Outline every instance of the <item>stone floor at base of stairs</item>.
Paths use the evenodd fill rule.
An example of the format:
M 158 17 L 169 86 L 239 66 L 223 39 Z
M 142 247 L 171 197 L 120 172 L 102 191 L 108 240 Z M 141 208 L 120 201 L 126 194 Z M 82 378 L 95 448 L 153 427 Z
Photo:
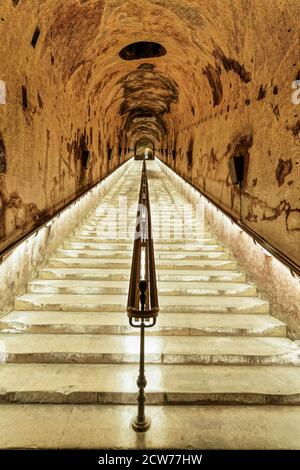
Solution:
M 136 413 L 136 406 L 100 405 L 0 405 L 0 449 L 168 449 L 192 449 L 259 450 L 300 449 L 300 406 L 276 406 L 147 406 L 147 414 L 151 420 L 151 427 L 147 433 L 138 434 L 133 431 L 130 424 Z

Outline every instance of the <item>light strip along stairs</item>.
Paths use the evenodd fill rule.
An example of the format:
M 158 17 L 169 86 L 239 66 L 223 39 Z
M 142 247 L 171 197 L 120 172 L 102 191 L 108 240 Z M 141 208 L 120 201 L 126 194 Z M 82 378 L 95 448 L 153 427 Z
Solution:
M 4 402 L 43 403 L 136 403 L 139 345 L 138 331 L 129 327 L 126 310 L 135 218 L 141 167 L 141 163 L 132 161 L 127 171 L 117 184 L 103 199 L 100 205 L 65 242 L 34 281 L 28 285 L 28 292 L 16 299 L 15 310 L 0 320 L 0 358 L 0 398 Z M 299 348 L 296 343 L 286 337 L 286 326 L 270 315 L 268 302 L 258 297 L 255 285 L 246 282 L 246 274 L 239 269 L 236 261 L 206 226 L 195 240 L 195 225 L 185 227 L 184 238 L 177 237 L 176 230 L 164 237 L 158 236 L 159 222 L 156 203 L 163 200 L 162 217 L 165 221 L 171 212 L 179 213 L 186 199 L 160 170 L 157 162 L 148 162 L 150 193 L 153 215 L 160 309 L 157 326 L 147 332 L 146 343 L 147 402 L 155 404 L 209 403 L 272 404 L 300 404 Z M 126 233 L 125 212 L 114 213 L 120 204 L 119 196 L 126 196 L 130 208 L 130 231 Z M 99 231 L 109 219 L 111 228 L 120 229 L 112 239 L 107 231 L 99 237 Z M 190 223 L 195 217 L 195 208 L 190 215 Z

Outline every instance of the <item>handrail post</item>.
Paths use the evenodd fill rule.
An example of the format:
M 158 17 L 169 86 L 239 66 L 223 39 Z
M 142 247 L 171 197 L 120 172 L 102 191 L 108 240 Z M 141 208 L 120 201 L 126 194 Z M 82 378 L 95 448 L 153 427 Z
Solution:
M 145 374 L 145 329 L 144 319 L 142 318 L 140 328 L 140 354 L 139 375 L 137 380 L 137 384 L 139 391 L 137 399 L 138 403 L 138 414 L 132 423 L 133 429 L 138 432 L 144 432 L 148 430 L 151 423 L 150 419 L 145 416 L 145 402 L 146 400 L 145 391 L 144 391 L 147 384 L 147 380 Z M 148 288 L 148 284 L 146 280 L 141 280 L 139 284 L 140 294 L 141 312 L 143 313 L 145 311 L 146 297 L 146 292 Z

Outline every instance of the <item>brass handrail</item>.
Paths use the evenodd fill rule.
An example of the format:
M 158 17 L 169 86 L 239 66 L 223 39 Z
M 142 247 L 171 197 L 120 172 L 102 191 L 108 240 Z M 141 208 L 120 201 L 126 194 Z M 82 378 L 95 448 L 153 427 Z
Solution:
M 154 248 L 152 232 L 150 203 L 146 164 L 145 159 L 143 163 L 137 213 L 135 237 L 134 241 L 132 261 L 127 308 L 128 316 L 130 320 L 135 319 L 153 319 L 154 325 L 159 310 L 157 286 L 155 265 Z M 145 310 L 141 314 L 140 301 L 140 281 L 147 281 L 147 286 L 145 306 Z M 145 324 L 145 327 L 155 326 L 151 324 L 149 325 Z M 145 255 L 141 256 L 144 250 Z
M 143 162 L 137 214 L 135 237 L 134 241 L 131 272 L 128 297 L 127 309 L 130 325 L 136 328 L 140 328 L 140 350 L 139 373 L 137 384 L 139 390 L 137 399 L 138 403 L 138 413 L 132 423 L 133 429 L 137 432 L 144 432 L 148 430 L 150 426 L 150 421 L 145 415 L 145 388 L 147 384 L 145 373 L 145 328 L 153 327 L 156 323 L 157 316 L 159 311 L 154 252 L 154 247 L 152 233 L 150 201 L 147 174 L 145 158 Z

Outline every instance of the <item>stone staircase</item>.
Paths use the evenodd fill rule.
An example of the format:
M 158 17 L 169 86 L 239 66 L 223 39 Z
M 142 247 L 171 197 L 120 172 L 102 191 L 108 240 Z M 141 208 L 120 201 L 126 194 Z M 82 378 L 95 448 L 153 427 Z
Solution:
M 0 401 L 26 403 L 76 403 L 131 404 L 136 402 L 139 349 L 139 332 L 129 326 L 126 309 L 133 241 L 133 235 L 140 178 L 141 162 L 132 162 L 127 173 L 113 190 L 105 196 L 100 205 L 65 242 L 39 274 L 38 278 L 28 285 L 28 292 L 16 299 L 15 310 L 0 319 Z M 177 238 L 177 227 L 171 227 L 168 237 L 159 236 L 161 227 L 155 202 L 164 201 L 160 215 L 166 220 L 171 210 L 179 213 L 186 199 L 162 173 L 155 162 L 148 162 L 148 169 L 153 218 L 160 310 L 157 326 L 146 333 L 146 366 L 148 403 L 157 404 L 300 404 L 299 346 L 286 337 L 286 326 L 272 316 L 268 302 L 259 297 L 255 286 L 247 282 L 246 273 L 241 271 L 232 256 L 216 239 L 206 225 L 196 238 L 195 208 L 190 212 L 182 238 Z M 120 204 L 120 196 L 127 197 L 130 215 L 127 231 L 125 213 L 113 212 Z

